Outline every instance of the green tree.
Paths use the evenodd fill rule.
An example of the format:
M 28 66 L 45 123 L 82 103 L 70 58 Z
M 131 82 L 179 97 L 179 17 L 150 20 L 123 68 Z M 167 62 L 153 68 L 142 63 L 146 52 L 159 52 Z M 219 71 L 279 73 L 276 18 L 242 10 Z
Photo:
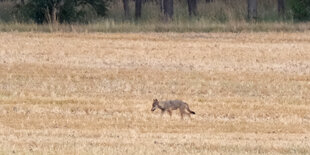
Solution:
M 303 21 L 310 20 L 310 0 L 291 0 L 290 3 L 290 4 L 293 14 L 294 19 L 301 21 Z
M 94 14 L 98 16 L 102 16 L 106 15 L 108 3 L 109 0 L 29 0 L 26 4 L 18 7 L 18 12 L 26 18 L 31 19 L 37 23 L 54 23 L 58 22 L 62 23 L 66 22 L 68 23 L 81 21 L 86 14 L 90 12 L 94 12 Z

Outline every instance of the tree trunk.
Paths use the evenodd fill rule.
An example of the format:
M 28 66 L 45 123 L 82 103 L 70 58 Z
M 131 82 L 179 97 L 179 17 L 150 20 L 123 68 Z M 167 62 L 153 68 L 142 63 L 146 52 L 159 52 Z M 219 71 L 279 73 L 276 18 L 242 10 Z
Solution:
M 188 6 L 189 16 L 193 16 L 192 15 L 196 16 L 197 14 L 197 1 L 195 0 L 187 0 L 188 4 Z
M 123 4 L 124 12 L 125 19 L 128 19 L 129 17 L 129 5 L 128 0 L 123 0 Z
M 167 20 L 168 19 L 172 19 L 173 17 L 174 10 L 172 9 L 174 9 L 173 6 L 173 0 L 164 0 L 164 14 Z
M 160 10 L 162 14 L 164 11 L 163 7 L 164 5 L 164 0 L 159 0 L 160 4 Z
M 63 4 L 63 0 L 61 0 L 54 2 L 53 0 L 52 7 L 50 10 L 48 8 L 47 11 L 48 14 L 47 21 L 53 24 L 57 24 L 58 20 L 58 16 L 60 8 Z
M 248 4 L 248 19 L 253 20 L 251 19 L 256 19 L 257 17 L 257 0 L 247 0 Z
M 21 4 L 24 5 L 25 5 L 25 1 L 23 0 L 21 0 Z
M 57 23 L 57 10 L 58 9 L 54 8 L 52 14 L 52 22 L 53 24 Z
M 142 2 L 142 0 L 135 0 L 135 18 L 137 19 L 141 17 Z
M 283 17 L 285 12 L 285 0 L 278 0 L 278 12 L 279 16 Z
M 213 0 L 206 0 L 206 3 L 209 3 L 215 1 Z

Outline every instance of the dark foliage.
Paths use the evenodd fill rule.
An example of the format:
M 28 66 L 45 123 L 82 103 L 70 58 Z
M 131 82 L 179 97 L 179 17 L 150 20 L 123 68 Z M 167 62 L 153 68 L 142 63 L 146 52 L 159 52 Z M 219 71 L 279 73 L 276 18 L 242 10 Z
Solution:
M 30 0 L 24 5 L 20 5 L 17 10 L 19 15 L 24 17 L 21 18 L 26 19 L 31 19 L 39 24 L 53 22 L 57 21 L 61 23 L 84 22 L 91 19 L 86 17 L 89 12 L 93 12 L 93 16 L 102 16 L 106 15 L 108 2 L 110 0 Z
M 303 21 L 310 20 L 310 0 L 291 0 L 290 3 L 293 14 L 294 19 L 298 20 L 299 21 Z

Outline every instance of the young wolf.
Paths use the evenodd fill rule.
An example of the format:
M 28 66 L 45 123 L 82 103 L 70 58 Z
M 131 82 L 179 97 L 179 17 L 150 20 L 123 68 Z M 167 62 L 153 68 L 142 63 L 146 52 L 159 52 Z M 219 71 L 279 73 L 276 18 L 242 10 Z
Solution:
M 156 108 L 158 108 L 162 111 L 162 115 L 166 110 L 168 112 L 171 117 L 172 113 L 172 110 L 176 110 L 179 109 L 180 111 L 181 117 L 183 120 L 183 115 L 186 114 L 190 117 L 190 114 L 195 114 L 195 112 L 190 110 L 188 104 L 180 100 L 173 100 L 163 101 L 159 102 L 157 99 L 153 99 L 152 109 L 151 110 L 152 112 L 156 110 Z M 186 110 L 190 113 L 185 112 L 185 108 Z

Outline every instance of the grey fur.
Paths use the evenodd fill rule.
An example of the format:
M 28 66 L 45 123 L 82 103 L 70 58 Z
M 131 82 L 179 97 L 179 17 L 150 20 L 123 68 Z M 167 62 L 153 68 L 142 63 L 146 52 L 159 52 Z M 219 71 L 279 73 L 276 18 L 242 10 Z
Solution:
M 155 111 L 157 108 L 161 110 L 162 111 L 162 115 L 166 110 L 168 112 L 171 117 L 172 113 L 172 110 L 176 110 L 179 109 L 180 111 L 181 117 L 183 120 L 183 115 L 186 114 L 189 116 L 191 115 L 189 114 L 195 114 L 195 112 L 190 110 L 188 104 L 186 102 L 179 100 L 173 100 L 163 101 L 159 102 L 156 98 L 155 100 L 154 98 L 151 111 Z M 185 112 L 186 109 L 189 113 Z

